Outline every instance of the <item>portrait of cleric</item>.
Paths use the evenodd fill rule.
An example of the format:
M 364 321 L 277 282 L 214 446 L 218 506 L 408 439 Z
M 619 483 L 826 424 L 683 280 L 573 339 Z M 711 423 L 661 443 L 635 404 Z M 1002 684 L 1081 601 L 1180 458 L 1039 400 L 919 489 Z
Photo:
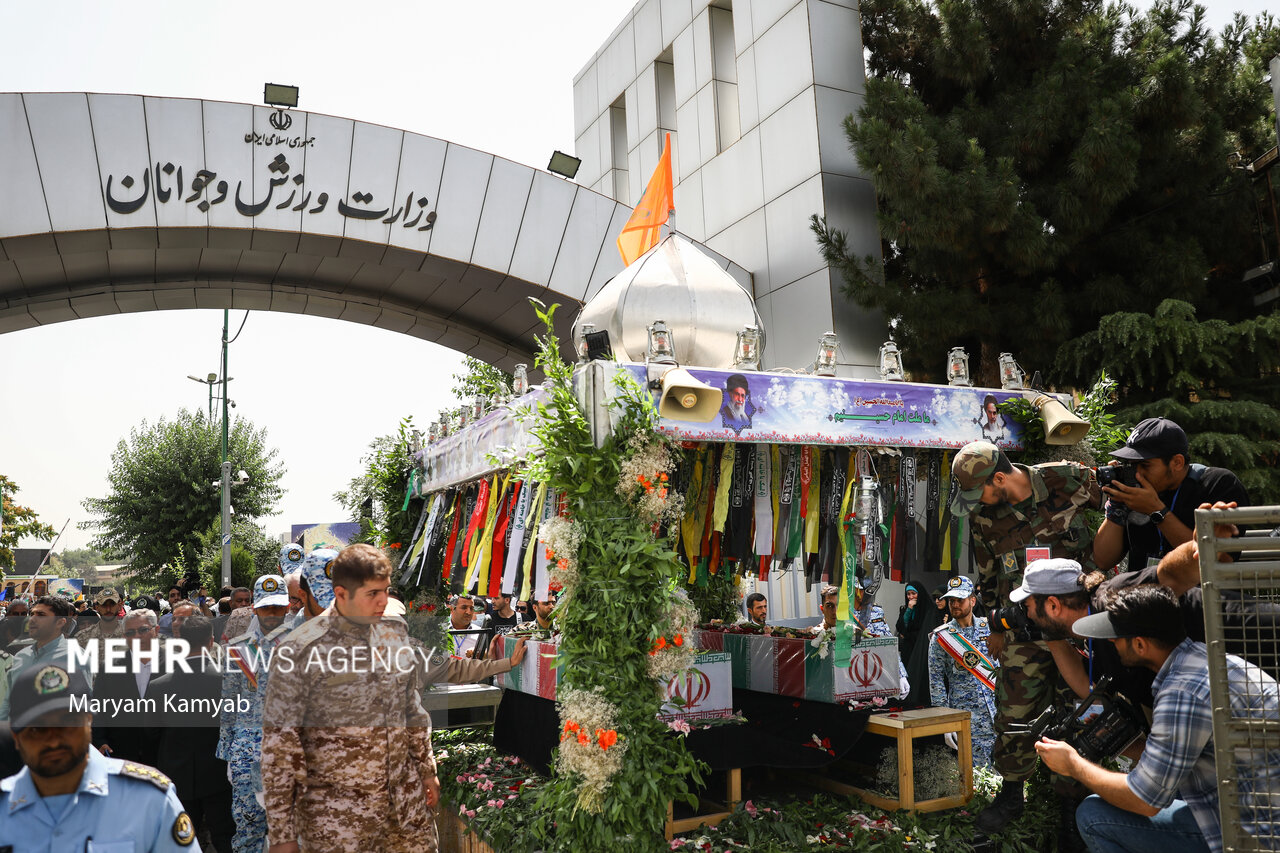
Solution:
M 998 445 L 1008 440 L 1005 417 L 998 412 L 997 401 L 994 395 L 986 394 L 983 400 L 980 418 L 975 419 L 975 423 L 980 424 L 981 432 L 981 439 Z
M 751 429 L 752 415 L 758 410 L 751 401 L 747 379 L 741 374 L 732 374 L 726 381 L 723 405 L 720 412 L 723 427 L 734 430 L 735 434 L 739 434 L 744 429 Z

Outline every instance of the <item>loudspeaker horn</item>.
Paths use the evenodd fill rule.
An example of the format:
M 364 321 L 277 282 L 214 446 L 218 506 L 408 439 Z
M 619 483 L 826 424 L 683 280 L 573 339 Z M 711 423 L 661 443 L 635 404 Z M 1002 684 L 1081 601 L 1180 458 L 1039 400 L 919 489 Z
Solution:
M 711 422 L 716 416 L 723 403 L 723 393 L 692 376 L 686 369 L 674 368 L 664 372 L 661 378 L 661 393 L 658 410 L 661 417 L 676 420 L 692 422 Z
M 1044 423 L 1046 443 L 1050 445 L 1069 445 L 1076 444 L 1086 436 L 1090 428 L 1090 423 L 1073 414 L 1058 400 L 1046 394 L 1039 394 L 1032 399 L 1033 405 L 1040 413 Z

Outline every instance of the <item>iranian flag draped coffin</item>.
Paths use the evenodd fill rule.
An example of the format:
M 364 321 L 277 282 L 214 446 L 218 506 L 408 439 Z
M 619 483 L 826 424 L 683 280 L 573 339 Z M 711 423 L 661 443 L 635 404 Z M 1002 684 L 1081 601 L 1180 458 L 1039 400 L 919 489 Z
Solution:
M 696 631 L 695 641 L 699 648 L 730 654 L 733 687 L 816 701 L 839 702 L 849 700 L 864 701 L 878 697 L 895 697 L 900 693 L 897 638 L 864 637 L 852 647 L 849 662 L 838 666 L 832 640 L 823 640 L 815 645 L 815 640 L 715 631 Z
M 732 711 L 731 657 L 724 653 L 704 653 L 698 655 L 697 662 L 682 674 L 664 683 L 661 687 L 664 703 L 658 716 L 664 720 L 685 719 L 695 720 L 730 716 Z M 552 642 L 526 639 L 527 653 L 521 664 L 509 672 L 495 676 L 496 685 L 555 701 L 560 673 L 556 666 L 557 646 Z M 501 656 L 510 658 L 515 646 L 513 638 L 498 634 L 493 640 Z

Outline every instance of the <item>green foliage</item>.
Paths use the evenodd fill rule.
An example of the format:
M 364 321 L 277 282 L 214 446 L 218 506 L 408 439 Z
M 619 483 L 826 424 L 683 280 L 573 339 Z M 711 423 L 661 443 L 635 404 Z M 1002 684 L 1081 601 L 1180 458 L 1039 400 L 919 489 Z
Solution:
M 152 426 L 145 421 L 117 444 L 108 478 L 109 493 L 106 497 L 85 499 L 83 506 L 96 520 L 81 523 L 80 528 L 97 531 L 91 546 L 128 562 L 129 574 L 139 582 L 159 584 L 173 582 L 173 566 L 199 550 L 200 535 L 220 519 L 220 490 L 209 486 L 221 478 L 221 424 L 208 422 L 202 413 L 182 409 L 171 419 L 162 418 Z M 266 432 L 242 417 L 230 424 L 228 450 L 232 471 L 245 470 L 251 479 L 245 484 L 231 486 L 231 500 L 238 518 L 254 518 L 271 514 L 282 493 L 279 484 L 285 468 L 275 461 L 279 451 L 267 446 Z
M 237 515 L 232 520 L 231 569 L 231 587 L 252 587 L 255 579 L 260 575 L 278 573 L 279 557 L 279 543 L 270 537 L 262 527 Z M 203 586 L 215 592 L 221 587 L 221 525 L 220 518 L 197 536 L 197 548 L 174 566 L 170 575 L 162 578 L 165 585 L 180 580 L 187 570 L 191 570 L 197 573 Z
M 1075 414 L 1091 424 L 1088 434 L 1074 454 L 1064 450 L 1063 446 L 1049 445 L 1045 442 L 1044 421 L 1029 399 L 1017 396 L 998 405 L 999 411 L 1020 424 L 1023 429 L 1025 450 L 1022 459 L 1029 464 L 1062 459 L 1064 455 L 1074 455 L 1087 464 L 1105 463 L 1109 453 L 1123 444 L 1132 426 L 1126 423 L 1117 423 L 1116 416 L 1111 410 L 1116 403 L 1117 382 L 1103 370 L 1088 391 L 1075 404 Z
M 1081 337 L 1078 345 L 1065 352 L 1058 368 L 1069 377 L 1079 377 L 1103 367 L 1118 380 L 1121 407 L 1116 417 L 1132 423 L 1148 417 L 1167 417 L 1182 426 L 1189 436 L 1193 461 L 1229 468 L 1241 478 L 1255 504 L 1280 503 L 1280 475 L 1275 468 L 1280 449 L 1280 319 L 1277 313 L 1230 323 L 1220 319 L 1198 320 L 1196 309 L 1187 302 L 1164 300 L 1152 314 L 1119 312 L 1103 318 L 1097 330 Z
M 656 716 L 662 702 L 648 670 L 648 651 L 657 637 L 668 603 L 668 582 L 680 565 L 669 541 L 653 537 L 651 527 L 617 491 L 621 469 L 627 457 L 625 439 L 639 432 L 651 432 L 656 414 L 649 396 L 634 383 L 619 386 L 615 432 L 597 449 L 572 387 L 572 366 L 561 361 L 552 323 L 555 308 L 534 304 L 547 332 L 539 338 L 538 367 L 545 372 L 547 397 L 528 417 L 529 430 L 537 437 L 543 454 L 528 461 L 520 478 L 544 483 L 564 496 L 569 517 L 583 529 L 577 560 L 581 582 L 556 617 L 562 632 L 558 664 L 564 674 L 560 690 L 602 690 L 605 699 L 619 709 L 615 726 L 626 749 L 622 769 L 613 776 L 600 814 L 579 808 L 579 779 L 558 775 L 541 789 L 534 832 L 547 849 L 589 852 L 651 848 L 660 843 L 667 802 L 673 799 L 689 800 L 690 785 L 700 781 L 701 768 L 684 745 Z
M 505 372 L 483 361 L 467 356 L 464 360 L 462 372 L 453 375 L 454 384 L 451 390 L 455 397 L 465 405 L 471 403 L 477 395 L 489 400 L 496 396 L 509 396 L 512 392 L 512 375 Z
M 1047 369 L 1104 315 L 1117 311 L 1150 312 L 1166 297 L 1238 310 L 1245 295 L 1236 285 L 1252 254 L 1254 217 L 1247 175 L 1227 163 L 1236 150 L 1255 158 L 1274 143 L 1266 62 L 1280 44 L 1280 32 L 1267 14 L 1250 23 L 1240 17 L 1216 37 L 1205 28 L 1202 9 L 1185 0 L 1159 0 L 1146 12 L 1097 0 L 865 0 L 860 5 L 863 41 L 870 69 L 864 106 L 846 121 L 846 133 L 862 172 L 871 178 L 877 192 L 883 264 L 816 216 L 812 224 L 825 259 L 843 273 L 853 300 L 885 313 L 915 378 L 938 380 L 946 346 L 964 345 L 975 358 L 974 373 L 984 385 L 995 383 L 998 352 L 1011 351 L 1032 368 Z
M 335 493 L 332 497 L 349 512 L 353 521 L 361 522 L 361 535 L 354 541 L 365 542 L 384 547 L 393 544 L 407 548 L 421 508 L 421 502 L 413 499 L 405 509 L 405 499 L 415 465 L 412 453 L 416 435 L 411 415 L 401 420 L 395 433 L 378 437 L 369 444 L 369 451 L 361 460 L 365 472 L 350 481 L 346 490 Z
M 21 488 L 6 476 L 0 474 L 0 522 L 4 526 L 0 530 L 0 569 L 11 569 L 14 565 L 13 549 L 18 547 L 22 539 L 27 538 L 43 540 L 53 540 L 57 535 L 57 531 L 51 526 L 40 521 L 37 513 L 30 508 L 17 504 L 12 498 Z

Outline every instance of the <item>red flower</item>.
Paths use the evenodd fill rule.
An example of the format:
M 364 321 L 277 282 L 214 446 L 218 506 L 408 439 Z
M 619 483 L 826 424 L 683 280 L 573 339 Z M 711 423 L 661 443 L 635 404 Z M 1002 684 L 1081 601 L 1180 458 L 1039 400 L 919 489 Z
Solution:
M 678 647 L 683 646 L 683 638 L 681 634 L 677 634 L 673 639 L 673 644 Z

